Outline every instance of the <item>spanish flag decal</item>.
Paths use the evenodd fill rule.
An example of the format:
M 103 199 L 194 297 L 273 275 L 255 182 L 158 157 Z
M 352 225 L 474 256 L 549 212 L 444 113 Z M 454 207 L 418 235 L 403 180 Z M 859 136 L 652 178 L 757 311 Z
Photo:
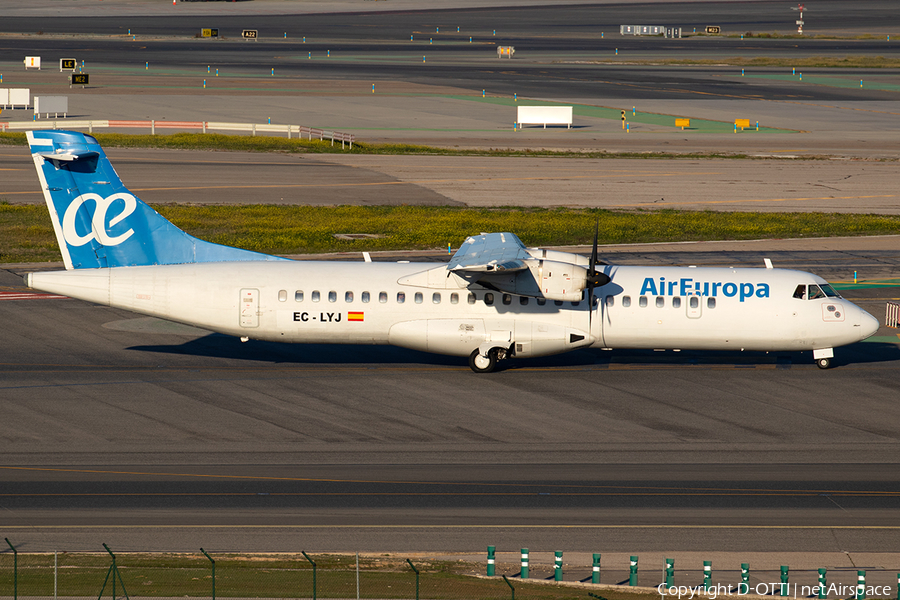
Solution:
M 348 312 L 348 321 L 364 321 L 364 312 Z

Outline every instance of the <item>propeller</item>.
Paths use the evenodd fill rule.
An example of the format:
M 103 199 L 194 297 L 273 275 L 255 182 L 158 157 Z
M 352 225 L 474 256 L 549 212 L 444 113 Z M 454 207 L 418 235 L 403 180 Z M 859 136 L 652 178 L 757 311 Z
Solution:
M 599 218 L 596 222 L 589 268 L 587 276 L 587 284 L 589 292 L 592 293 L 594 287 L 601 287 L 607 284 L 610 280 L 609 276 L 596 270 L 596 264 L 605 264 L 598 261 L 598 244 Z
M 610 282 L 610 277 L 604 273 L 599 272 L 595 269 L 598 262 L 598 244 L 599 218 L 596 222 L 589 268 L 586 279 L 587 285 L 587 296 L 589 303 L 589 325 L 591 325 L 594 311 L 594 301 L 593 292 L 595 287 L 601 287 Z

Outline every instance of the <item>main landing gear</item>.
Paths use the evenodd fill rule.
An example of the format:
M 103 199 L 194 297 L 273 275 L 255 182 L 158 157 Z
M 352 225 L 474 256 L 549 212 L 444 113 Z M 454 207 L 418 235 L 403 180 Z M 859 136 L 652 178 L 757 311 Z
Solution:
M 831 364 L 831 358 L 820 358 L 816 360 L 816 365 L 821 369 L 826 369 L 830 368 Z
M 469 367 L 476 373 L 489 373 L 495 370 L 499 361 L 507 358 L 508 352 L 506 348 L 500 347 L 494 347 L 487 352 L 487 356 L 484 356 L 479 349 L 474 350 L 469 357 Z

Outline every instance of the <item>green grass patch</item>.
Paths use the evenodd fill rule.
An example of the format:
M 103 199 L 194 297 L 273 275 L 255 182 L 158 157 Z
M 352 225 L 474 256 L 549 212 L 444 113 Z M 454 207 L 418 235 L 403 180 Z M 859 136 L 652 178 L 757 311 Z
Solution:
M 574 151 L 497 149 L 452 149 L 429 146 L 397 143 L 378 144 L 365 142 L 354 142 L 352 150 L 348 147 L 342 149 L 338 142 L 332 147 L 330 141 L 288 139 L 284 137 L 252 136 L 192 133 L 177 133 L 169 135 L 135 135 L 112 133 L 94 133 L 93 135 L 103 147 L 158 148 L 189 150 L 212 150 L 258 152 L 313 153 L 344 153 L 390 155 L 440 155 L 445 156 L 534 157 L 642 159 L 756 159 L 766 159 L 739 153 L 691 153 L 639 152 Z M 17 132 L 0 132 L 0 145 L 27 145 L 26 134 Z M 661 116 L 670 121 L 674 130 L 674 116 Z M 730 132 L 730 124 L 722 130 Z
M 220 555 L 215 555 L 215 596 L 226 598 L 311 598 L 313 589 L 312 565 L 301 555 Z M 210 561 L 201 555 L 187 554 L 119 554 L 117 559 L 121 580 L 116 582 L 118 596 L 124 596 L 121 583 L 130 597 L 207 598 L 211 595 L 213 580 Z M 484 566 L 476 563 L 413 559 L 419 573 L 419 597 L 440 600 L 510 598 L 510 589 L 500 576 L 490 579 L 473 577 L 471 573 L 483 573 Z M 416 599 L 416 576 L 402 558 L 389 555 L 361 556 L 359 566 L 359 598 Z M 60 553 L 58 557 L 57 595 L 61 597 L 99 597 L 111 561 L 108 555 Z M 316 565 L 316 598 L 355 598 L 357 589 L 356 557 L 348 555 L 312 555 Z M 53 597 L 54 554 L 31 554 L 19 553 L 17 589 L 20 598 Z M 588 590 L 537 584 L 511 579 L 518 597 L 539 600 L 587 599 L 599 597 Z M 0 594 L 11 597 L 13 586 L 12 553 L 0 554 Z M 604 600 L 651 600 L 658 595 L 603 589 Z M 111 597 L 111 580 L 107 585 L 104 596 Z
M 761 39 L 792 39 L 805 40 L 809 39 L 830 40 L 887 40 L 888 34 L 875 35 L 877 34 L 842 35 L 828 34 L 800 34 L 795 32 L 789 33 L 780 33 L 776 31 L 770 33 L 766 32 L 755 33 L 750 31 L 740 34 L 728 34 L 721 37 L 727 37 L 731 38 L 738 37 Z M 708 35 L 699 33 L 696 35 Z
M 900 58 L 886 58 L 882 56 L 861 56 L 831 57 L 819 56 L 800 58 L 763 57 L 725 57 L 714 59 L 649 59 L 645 60 L 595 61 L 599 64 L 612 64 L 619 62 L 641 65 L 705 66 L 725 65 L 747 67 L 824 68 L 844 68 L 848 69 L 877 68 L 893 69 L 900 68 Z
M 528 246 L 559 246 L 591 243 L 595 222 L 599 220 L 599 243 L 606 244 L 700 240 L 722 240 L 900 234 L 900 216 L 818 213 L 695 212 L 689 211 L 613 211 L 593 209 L 482 208 L 397 206 L 338 206 L 228 205 L 158 205 L 154 208 L 177 226 L 204 240 L 271 254 L 290 254 L 427 249 L 458 247 L 467 236 L 484 231 L 509 231 L 517 234 Z M 0 263 L 61 260 L 47 209 L 40 205 L 17 205 L 0 203 Z M 340 240 L 334 234 L 366 233 L 382 236 L 374 239 Z

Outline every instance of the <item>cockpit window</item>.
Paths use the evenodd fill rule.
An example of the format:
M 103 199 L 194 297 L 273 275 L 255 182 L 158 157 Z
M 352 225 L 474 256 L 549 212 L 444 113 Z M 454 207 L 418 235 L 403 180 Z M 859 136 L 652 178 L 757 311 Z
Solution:
M 808 298 L 811 300 L 818 299 L 826 297 L 824 292 L 820 289 L 818 285 L 808 285 Z
M 830 298 L 835 297 L 839 298 L 841 297 L 833 288 L 830 284 L 825 284 L 820 286 L 825 295 Z
M 794 291 L 793 298 L 798 299 L 805 299 L 806 295 L 806 285 L 800 283 Z

